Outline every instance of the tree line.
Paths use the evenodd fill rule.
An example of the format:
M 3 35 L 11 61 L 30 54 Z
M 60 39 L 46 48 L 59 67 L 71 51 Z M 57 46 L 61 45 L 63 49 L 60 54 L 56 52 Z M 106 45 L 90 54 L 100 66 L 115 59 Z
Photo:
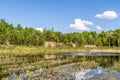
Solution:
M 67 46 L 70 46 L 71 43 L 73 43 L 77 45 L 79 47 L 84 45 L 88 45 L 105 46 L 112 46 L 119 47 L 120 45 L 120 29 L 117 29 L 113 31 L 112 30 L 105 32 L 104 31 L 100 33 L 98 33 L 94 31 L 89 32 L 85 31 L 80 33 L 79 32 L 67 33 L 63 34 L 62 32 L 54 31 L 54 29 L 44 29 L 43 32 L 42 32 L 31 27 L 27 27 L 23 28 L 19 23 L 16 27 L 11 24 L 7 23 L 4 19 L 1 19 L 0 22 L 0 44 L 3 45 L 25 45 L 29 46 L 30 45 L 37 46 L 41 46 L 47 41 L 51 42 L 62 43 Z

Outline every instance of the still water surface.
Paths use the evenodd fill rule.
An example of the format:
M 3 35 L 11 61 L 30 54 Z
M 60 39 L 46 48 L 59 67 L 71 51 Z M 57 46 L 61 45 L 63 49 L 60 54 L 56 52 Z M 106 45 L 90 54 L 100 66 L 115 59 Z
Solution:
M 120 56 L 120 54 L 118 53 L 103 53 L 97 52 L 95 53 L 89 52 L 85 53 L 64 53 L 54 54 L 52 55 L 61 56 Z
M 51 54 L 47 56 L 56 56 L 56 58 L 52 59 L 43 59 L 44 62 L 36 66 L 43 66 L 41 68 L 37 68 L 32 70 L 23 70 L 18 73 L 14 72 L 12 72 L 12 74 L 6 76 L 7 79 L 10 80 L 16 80 L 20 78 L 22 80 L 120 80 L 120 54 L 116 53 L 92 53 L 88 52 L 90 53 L 61 53 Z M 33 66 L 35 66 L 34 64 Z

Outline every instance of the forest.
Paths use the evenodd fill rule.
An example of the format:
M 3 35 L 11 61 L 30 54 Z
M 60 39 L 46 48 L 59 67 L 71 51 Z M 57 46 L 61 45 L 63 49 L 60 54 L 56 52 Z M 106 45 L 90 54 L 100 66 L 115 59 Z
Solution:
M 47 41 L 51 42 L 62 43 L 67 46 L 70 46 L 71 43 L 75 44 L 78 47 L 85 45 L 94 45 L 103 47 L 106 46 L 110 46 L 119 47 L 120 45 L 120 29 L 113 30 L 107 31 L 106 32 L 102 31 L 101 33 L 97 33 L 96 31 L 92 31 L 88 32 L 87 31 L 81 32 L 65 33 L 60 32 L 56 31 L 55 32 L 53 28 L 51 29 L 44 29 L 43 32 L 42 32 L 31 27 L 27 27 L 23 28 L 19 23 L 17 26 L 13 26 L 13 24 L 11 24 L 7 23 L 4 19 L 1 19 L 0 22 L 0 44 L 3 45 L 22 45 L 31 46 L 29 45 L 36 46 L 43 46 L 43 44 Z

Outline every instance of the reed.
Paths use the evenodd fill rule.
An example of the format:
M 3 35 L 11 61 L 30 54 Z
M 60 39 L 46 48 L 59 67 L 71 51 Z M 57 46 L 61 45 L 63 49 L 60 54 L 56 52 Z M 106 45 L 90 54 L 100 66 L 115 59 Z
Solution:
M 120 64 L 119 66 L 120 61 L 120 57 L 102 57 L 98 57 L 80 56 L 67 56 L 59 57 L 48 59 L 47 60 L 44 56 L 47 54 L 53 54 L 57 52 L 65 52 L 76 51 L 76 53 L 78 49 L 73 49 L 69 48 L 69 49 L 56 48 L 34 47 L 18 46 L 15 46 L 11 47 L 0 47 L 0 79 L 1 80 L 2 78 L 5 79 L 5 77 L 11 75 L 13 73 L 19 74 L 21 72 L 25 72 L 27 73 L 26 78 L 34 78 L 38 76 L 41 76 L 41 78 L 43 77 L 42 75 L 38 75 L 38 73 L 34 74 L 34 72 L 36 69 L 39 73 L 39 70 L 41 70 L 45 73 L 47 74 L 47 72 L 55 70 L 57 71 L 62 68 L 67 67 L 77 68 L 82 67 L 86 69 L 89 68 L 96 68 L 97 66 L 101 66 L 114 69 L 116 70 L 120 70 Z M 18 74 L 16 78 L 19 78 Z

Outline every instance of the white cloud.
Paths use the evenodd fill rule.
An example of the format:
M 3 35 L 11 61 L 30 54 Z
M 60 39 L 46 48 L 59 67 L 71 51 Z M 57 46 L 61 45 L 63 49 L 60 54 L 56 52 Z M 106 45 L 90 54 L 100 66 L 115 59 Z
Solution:
M 101 14 L 96 14 L 95 17 L 102 19 L 106 19 L 110 20 L 114 19 L 118 17 L 118 14 L 114 11 L 106 11 Z
M 35 28 L 35 30 L 39 30 L 39 31 L 43 32 L 43 28 L 39 27 Z
M 74 21 L 75 23 L 74 24 L 70 24 L 69 27 L 77 30 L 81 30 L 86 31 L 91 30 L 86 26 L 94 25 L 92 22 L 84 20 L 79 19 L 75 19 Z
M 101 30 L 103 28 L 100 26 L 96 26 L 97 30 Z

